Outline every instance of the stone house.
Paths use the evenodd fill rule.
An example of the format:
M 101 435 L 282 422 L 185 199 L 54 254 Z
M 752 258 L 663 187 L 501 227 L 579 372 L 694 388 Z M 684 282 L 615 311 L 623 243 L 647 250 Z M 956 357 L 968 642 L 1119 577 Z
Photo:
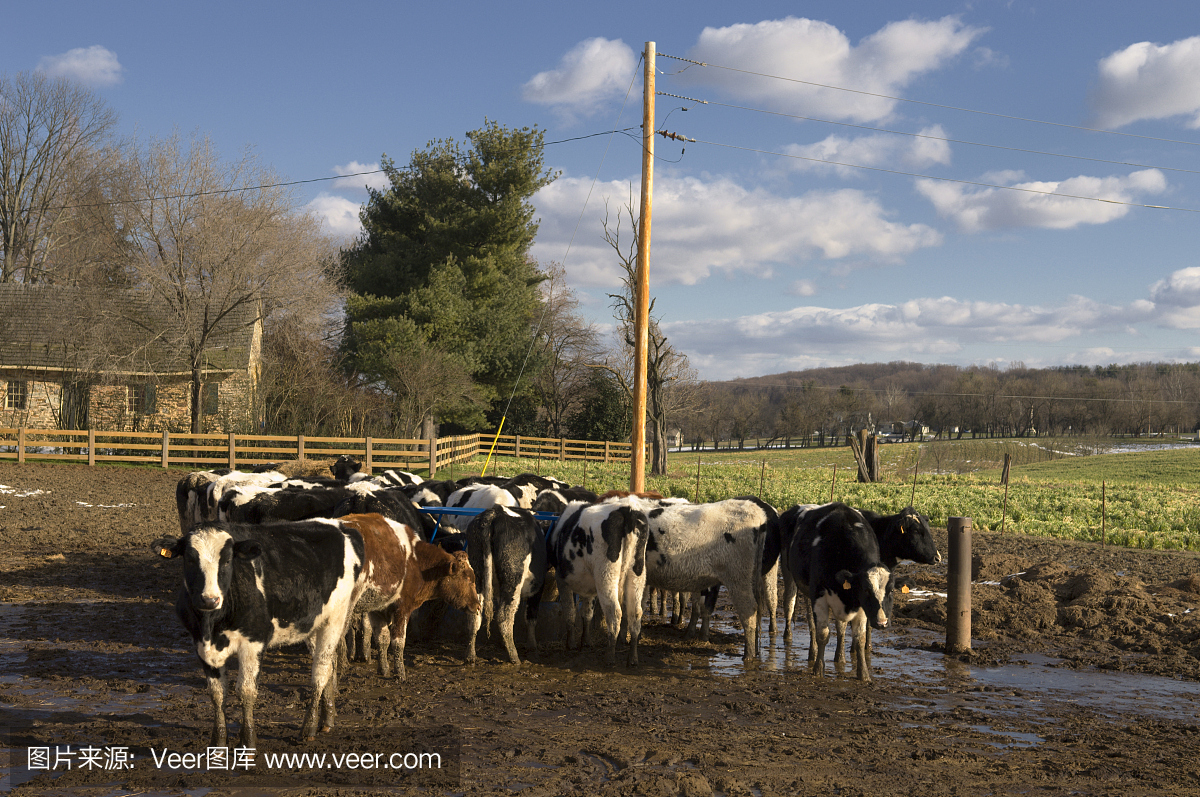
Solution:
M 191 431 L 191 373 L 181 336 L 161 308 L 148 295 L 122 290 L 88 292 L 69 286 L 0 284 L 0 427 L 113 431 Z M 216 327 L 204 350 L 201 397 L 203 432 L 257 431 L 255 395 L 261 367 L 262 321 L 258 307 L 243 306 L 227 314 Z

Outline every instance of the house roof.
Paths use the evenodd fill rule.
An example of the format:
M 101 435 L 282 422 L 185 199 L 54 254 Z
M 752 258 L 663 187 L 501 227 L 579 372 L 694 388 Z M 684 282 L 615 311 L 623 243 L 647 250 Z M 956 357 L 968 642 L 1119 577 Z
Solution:
M 0 371 L 69 372 L 116 376 L 159 377 L 184 375 L 190 371 L 179 323 L 149 294 L 123 290 L 91 291 L 71 286 L 0 283 Z M 215 328 L 205 345 L 205 371 L 222 373 L 246 370 L 249 366 L 259 308 L 247 302 L 228 313 Z

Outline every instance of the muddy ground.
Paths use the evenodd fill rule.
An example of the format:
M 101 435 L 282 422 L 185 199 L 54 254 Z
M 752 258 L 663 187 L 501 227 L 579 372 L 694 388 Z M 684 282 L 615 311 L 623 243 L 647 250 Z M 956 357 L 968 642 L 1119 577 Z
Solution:
M 257 710 L 260 742 L 255 768 L 231 772 L 180 760 L 178 770 L 154 765 L 163 752 L 205 753 L 211 710 L 200 669 L 172 609 L 180 568 L 151 555 L 149 541 L 178 530 L 172 494 L 181 471 L 0 463 L 0 724 L 15 794 L 169 795 L 393 793 L 491 795 L 974 795 L 1015 793 L 1113 795 L 1200 794 L 1200 560 L 1192 554 L 1135 551 L 976 532 L 972 654 L 943 656 L 945 601 L 944 567 L 901 566 L 900 575 L 914 590 L 898 599 L 894 628 L 875 634 L 874 685 L 832 675 L 821 680 L 805 672 L 807 630 L 798 626 L 795 647 L 766 647 L 764 663 L 742 666 L 740 630 L 727 619 L 707 643 L 683 639 L 681 632 L 648 616 L 638 669 L 605 668 L 599 648 L 578 653 L 548 646 L 536 662 L 512 668 L 487 644 L 479 667 L 464 666 L 462 640 L 408 640 L 409 681 L 384 680 L 362 663 L 343 675 L 337 728 L 309 747 L 297 742 L 310 663 L 302 647 L 269 653 L 263 666 Z M 266 753 L 325 752 L 326 768 L 266 767 Z M 404 769 L 423 750 L 443 756 L 440 771 Z M 331 762 L 347 752 L 368 753 L 378 769 Z M 27 769 L 44 748 L 51 771 Z

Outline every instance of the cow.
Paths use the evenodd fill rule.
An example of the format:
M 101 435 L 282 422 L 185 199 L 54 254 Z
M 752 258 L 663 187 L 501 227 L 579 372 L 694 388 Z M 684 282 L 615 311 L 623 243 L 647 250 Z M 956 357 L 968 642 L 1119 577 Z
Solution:
M 421 506 L 444 506 L 450 495 L 459 489 L 459 485 L 455 482 L 450 480 L 440 481 L 425 480 L 422 483 L 401 488 L 414 504 Z
M 345 499 L 348 493 L 347 488 L 319 486 L 308 487 L 289 482 L 282 482 L 277 484 L 235 487 L 224 491 L 218 506 L 218 521 L 259 524 L 276 521 L 295 521 L 318 517 L 330 517 L 334 508 Z
M 518 503 L 516 496 L 511 492 L 499 486 L 481 483 L 477 483 L 463 487 L 451 494 L 445 505 L 448 508 L 486 509 L 495 506 L 503 506 L 516 507 Z M 448 516 L 446 521 L 457 528 L 465 531 L 473 517 L 467 515 L 457 516 Z
M 824 675 L 824 650 L 829 638 L 829 620 L 851 624 L 853 638 L 852 667 L 858 680 L 870 683 L 871 679 L 866 627 L 887 628 L 891 614 L 894 577 L 882 561 L 875 532 L 860 512 L 840 502 L 808 508 L 796 514 L 796 525 L 790 539 L 786 562 L 796 584 L 804 586 L 808 597 L 810 637 L 809 659 L 811 672 L 819 676 Z M 841 672 L 841 661 L 835 658 L 835 667 Z
M 343 498 L 332 510 L 330 517 L 339 517 L 350 514 L 379 514 L 414 528 L 427 543 L 432 540 L 437 523 L 430 515 L 418 512 L 416 506 L 403 490 L 379 488 L 370 482 L 356 482 L 345 488 Z
M 251 486 L 264 487 L 281 483 L 288 479 L 285 475 L 277 471 L 270 471 L 251 473 L 239 471 L 229 471 L 206 485 L 202 499 L 198 502 L 197 513 L 200 522 L 214 522 L 218 520 L 218 508 L 225 491 L 237 487 L 247 487 Z
M 530 510 L 538 494 L 547 490 L 560 490 L 569 489 L 570 485 L 557 479 L 526 473 L 511 478 L 499 486 L 513 494 L 518 506 Z
M 474 618 L 468 642 L 467 662 L 476 662 L 476 641 L 481 624 L 486 638 L 490 637 L 492 620 L 495 614 L 501 638 L 510 662 L 517 665 L 521 663 L 513 638 L 516 615 L 521 598 L 526 599 L 526 616 L 528 632 L 528 645 L 533 655 L 537 655 L 536 625 L 540 601 L 547 571 L 547 550 L 543 533 L 530 511 L 506 506 L 493 506 L 472 519 L 466 529 L 467 553 L 474 571 L 481 610 Z
M 357 474 L 361 471 L 361 462 L 348 455 L 344 454 L 339 456 L 335 462 L 329 466 L 330 471 L 336 479 L 345 482 L 349 482 Z
M 208 486 L 223 476 L 233 472 L 227 468 L 209 471 L 197 471 L 189 473 L 180 479 L 176 487 L 177 508 L 182 534 L 186 534 L 191 527 L 206 520 L 207 511 L 206 494 Z
M 413 473 L 391 469 L 389 469 L 373 476 L 359 475 L 358 479 L 353 477 L 350 481 L 367 481 L 381 487 L 390 488 L 403 488 L 422 484 L 425 480 L 421 477 Z
M 406 680 L 404 653 L 408 621 L 413 611 L 429 600 L 440 599 L 465 612 L 477 614 L 480 609 L 474 571 L 464 552 L 452 554 L 421 539 L 414 528 L 377 514 L 345 515 L 337 521 L 325 521 L 356 529 L 361 534 L 364 546 L 365 587 L 353 613 L 371 616 L 370 625 L 381 629 L 378 672 L 386 678 L 393 672 L 396 679 Z
M 939 564 L 942 558 L 933 539 L 927 518 L 910 506 L 893 515 L 881 515 L 870 510 L 858 510 L 874 530 L 880 550 L 881 561 L 892 571 L 902 559 L 922 564 Z M 786 565 L 783 569 L 784 581 L 784 643 L 790 643 L 796 591 L 796 586 Z M 791 509 L 781 517 L 781 532 L 784 549 L 799 514 L 818 505 L 800 505 Z M 845 624 L 835 624 L 837 635 L 837 646 L 835 650 L 835 663 L 844 661 L 844 642 Z M 866 629 L 866 647 L 869 658 L 871 630 L 869 624 Z
M 765 536 L 777 517 L 773 509 L 756 499 L 731 499 L 707 504 L 675 503 L 668 499 L 658 501 L 628 496 L 608 503 L 626 503 L 644 511 L 649 521 L 650 533 L 647 545 L 647 588 L 698 593 L 721 584 L 726 587 L 745 634 L 744 661 L 758 656 L 757 635 L 760 603 L 762 596 L 762 567 Z
M 593 597 L 599 599 L 609 636 L 605 659 L 607 666 L 615 665 L 617 639 L 624 619 L 630 632 L 630 645 L 627 660 L 629 667 L 638 665 L 637 649 L 641 630 L 642 600 L 647 578 L 646 560 L 649 531 L 646 514 L 629 504 L 573 502 L 567 506 L 546 539 L 547 563 L 555 569 L 560 595 L 569 591 L 582 597 L 578 607 L 578 623 L 570 612 L 568 646 L 576 645 L 576 627 L 581 626 L 579 647 L 586 645 L 594 607 Z
M 262 526 L 235 524 L 201 524 L 182 537 L 158 539 L 151 547 L 162 557 L 183 559 L 183 584 L 176 597 L 176 614 L 191 635 L 207 681 L 215 712 L 209 746 L 226 747 L 225 673 L 230 657 L 238 658 L 238 688 L 243 707 L 239 746 L 254 748 L 257 743 L 253 712 L 257 693 L 258 675 L 264 650 L 306 641 L 313 655 L 312 674 L 313 693 L 301 731 L 302 740 L 314 740 L 317 730 L 330 731 L 334 722 L 337 685 L 336 652 L 349 616 L 365 585 L 363 537 L 355 528 L 335 523 L 310 521 Z

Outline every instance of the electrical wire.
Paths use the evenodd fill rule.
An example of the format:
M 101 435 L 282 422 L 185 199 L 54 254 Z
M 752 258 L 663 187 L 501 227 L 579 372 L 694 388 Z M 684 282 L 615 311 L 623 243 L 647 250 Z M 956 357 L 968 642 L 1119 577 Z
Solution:
M 1200 146 L 1200 142 L 1165 138 L 1043 120 L 931 102 L 895 96 L 821 83 L 703 62 L 666 54 L 659 52 L 658 56 L 686 62 L 696 65 L 823 88 L 879 98 L 962 112 L 1090 132 L 1193 146 Z

